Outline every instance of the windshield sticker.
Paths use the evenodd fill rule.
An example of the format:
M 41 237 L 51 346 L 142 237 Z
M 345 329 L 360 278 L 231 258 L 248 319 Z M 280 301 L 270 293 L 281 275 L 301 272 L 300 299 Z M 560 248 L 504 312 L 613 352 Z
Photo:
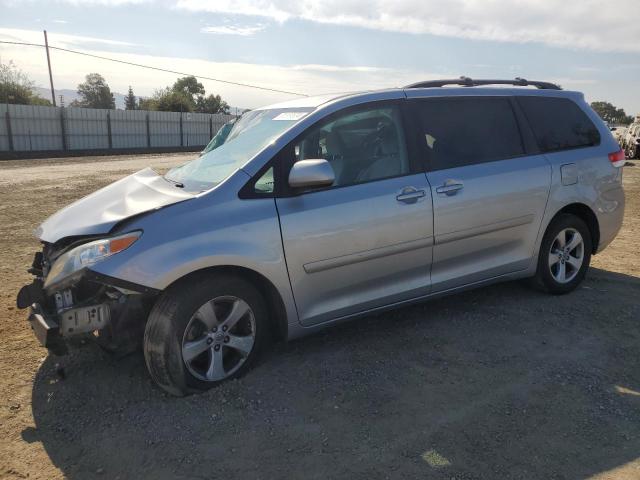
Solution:
M 279 114 L 273 118 L 273 120 L 290 121 L 295 121 L 300 119 L 305 116 L 308 112 L 293 111 L 291 112 L 284 112 Z

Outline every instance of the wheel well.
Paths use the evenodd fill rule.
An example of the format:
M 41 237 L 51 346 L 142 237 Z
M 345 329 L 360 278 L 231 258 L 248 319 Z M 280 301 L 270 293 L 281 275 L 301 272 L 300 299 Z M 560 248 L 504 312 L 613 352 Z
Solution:
M 276 340 L 286 340 L 288 331 L 286 309 L 282 299 L 277 289 L 272 282 L 262 275 L 250 269 L 237 266 L 218 266 L 201 269 L 190 273 L 174 281 L 170 286 L 186 281 L 194 277 L 210 273 L 236 275 L 242 277 L 252 283 L 263 296 L 267 304 L 269 315 L 269 322 L 272 329 L 272 334 Z
M 589 229 L 592 240 L 592 253 L 595 254 L 599 245 L 600 235 L 600 230 L 598 220 L 595 214 L 591 208 L 584 204 L 578 203 L 574 203 L 564 207 L 553 217 L 555 218 L 561 214 L 571 214 L 576 216 L 584 221 Z

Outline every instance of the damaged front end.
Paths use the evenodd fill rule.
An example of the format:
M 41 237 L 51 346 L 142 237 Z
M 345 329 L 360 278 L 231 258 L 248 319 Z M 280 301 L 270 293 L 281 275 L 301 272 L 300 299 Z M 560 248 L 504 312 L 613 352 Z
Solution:
M 32 283 L 23 287 L 17 297 L 17 308 L 30 308 L 29 322 L 39 342 L 57 356 L 68 352 L 68 345 L 79 339 L 92 338 L 107 350 L 125 353 L 135 350 L 140 346 L 148 313 L 159 291 L 150 288 L 100 274 L 90 269 L 93 264 L 129 247 L 138 239 L 142 232 L 133 232 L 119 237 L 103 238 L 64 239 L 54 244 L 43 242 L 43 251 L 36 253 L 29 272 L 35 277 Z

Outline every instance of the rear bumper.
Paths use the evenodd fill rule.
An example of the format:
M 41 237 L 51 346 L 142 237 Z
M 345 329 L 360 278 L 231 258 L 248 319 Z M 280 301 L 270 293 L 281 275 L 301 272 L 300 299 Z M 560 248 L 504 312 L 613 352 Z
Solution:
M 620 185 L 615 188 L 606 191 L 601 196 L 596 216 L 598 220 L 600 232 L 600 237 L 596 252 L 599 253 L 607 247 L 615 238 L 622 227 L 625 207 L 625 197 L 623 187 Z
M 37 339 L 42 346 L 46 348 L 55 355 L 65 355 L 68 351 L 67 347 L 61 335 L 60 328 L 57 322 L 51 317 L 44 312 L 38 304 L 33 304 L 30 313 L 28 320 L 33 331 Z

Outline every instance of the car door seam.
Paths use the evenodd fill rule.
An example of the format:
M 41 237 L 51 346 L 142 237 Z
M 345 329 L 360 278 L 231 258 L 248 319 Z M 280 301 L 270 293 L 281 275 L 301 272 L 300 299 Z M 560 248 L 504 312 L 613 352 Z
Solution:
M 298 322 L 300 322 L 300 313 L 297 304 L 294 291 L 291 280 L 291 277 L 288 265 L 286 252 L 282 230 L 281 220 L 276 197 L 273 198 L 277 218 L 279 230 L 280 233 L 281 245 L 285 266 L 287 277 L 289 284 L 294 305 L 296 312 Z
M 541 155 L 545 162 L 548 168 L 549 176 L 549 180 L 547 190 L 547 194 L 544 208 L 542 214 L 540 218 L 540 222 L 538 226 L 538 230 L 531 257 L 531 263 L 537 262 L 537 258 L 536 251 L 540 244 L 543 231 L 544 222 L 547 217 L 547 211 L 551 197 L 551 192 L 553 187 L 554 181 L 554 170 L 553 165 L 546 154 Z

